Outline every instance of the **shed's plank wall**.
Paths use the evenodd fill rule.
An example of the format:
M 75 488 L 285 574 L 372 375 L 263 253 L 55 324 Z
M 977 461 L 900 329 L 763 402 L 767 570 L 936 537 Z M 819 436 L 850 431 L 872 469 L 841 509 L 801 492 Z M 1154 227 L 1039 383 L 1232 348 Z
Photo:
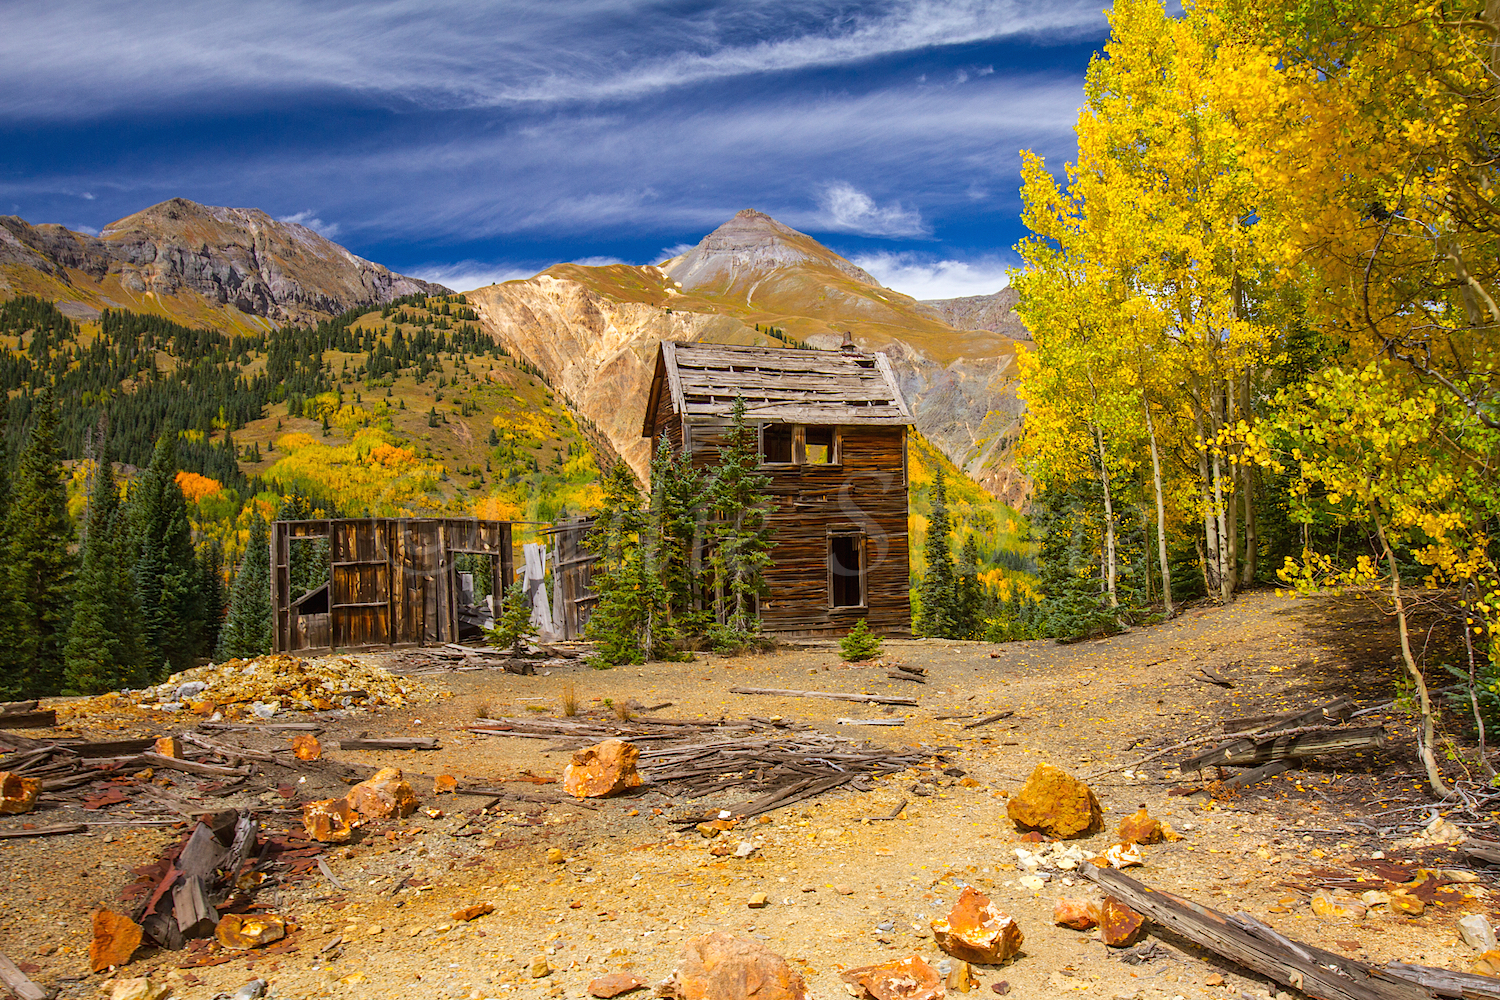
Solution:
M 908 503 L 905 463 L 905 427 L 846 426 L 842 428 L 841 465 L 768 466 L 769 489 L 776 505 L 768 520 L 775 543 L 764 577 L 769 596 L 761 603 L 761 618 L 767 631 L 845 633 L 863 617 L 879 635 L 910 635 Z M 828 588 L 828 533 L 855 530 L 865 532 L 866 608 L 830 608 Z M 720 435 L 726 426 L 692 425 L 693 466 L 703 468 L 718 465 Z

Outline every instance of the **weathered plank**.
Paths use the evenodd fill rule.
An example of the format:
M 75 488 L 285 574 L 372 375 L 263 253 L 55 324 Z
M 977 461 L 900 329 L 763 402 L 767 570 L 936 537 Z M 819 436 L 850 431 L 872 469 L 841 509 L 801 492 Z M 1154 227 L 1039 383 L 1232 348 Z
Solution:
M 1245 787 L 1252 785 L 1281 773 L 1291 768 L 1293 763 L 1285 760 L 1273 762 L 1231 777 L 1223 782 L 1223 787 L 1230 789 Z
M 45 728 L 56 727 L 57 718 L 55 710 L 39 710 L 0 714 L 0 729 Z
M 1374 967 L 1275 935 L 1280 940 L 1268 940 L 1262 925 L 1232 918 L 1208 907 L 1144 885 L 1112 869 L 1083 865 L 1077 871 L 1126 905 L 1173 932 L 1288 987 L 1297 989 L 1319 1000 L 1428 1000 L 1432 995 L 1427 989 L 1407 981 L 1377 979 Z
M 189 773 L 222 776 L 237 776 L 242 777 L 251 773 L 248 767 L 229 767 L 170 757 L 152 752 L 140 753 L 138 760 L 142 762 L 156 767 L 177 770 Z
M 340 740 L 340 749 L 345 750 L 440 750 L 438 739 L 434 737 L 413 738 L 361 739 Z
M 1377 748 L 1386 745 L 1386 734 L 1383 727 L 1376 726 L 1305 733 L 1293 733 L 1235 740 L 1183 760 L 1179 765 L 1180 772 L 1199 770 L 1207 766 L 1225 764 L 1246 766 L 1267 763 L 1278 760 L 1295 759 L 1354 749 Z
M 6 955 L 0 954 L 0 980 L 18 1000 L 46 1000 L 50 993 L 28 978 Z
M 791 697 L 807 697 L 867 703 L 884 704 L 903 706 L 917 706 L 917 699 L 900 697 L 871 695 L 845 692 L 829 692 L 738 687 L 731 687 L 729 691 L 737 694 Z
M 5 830 L 0 830 L 0 839 L 14 839 L 43 837 L 87 832 L 88 828 L 87 824 L 76 823 L 74 824 L 60 824 L 34 828 L 30 830 L 22 828 Z
M 1271 732 L 1314 725 L 1339 723 L 1348 719 L 1354 710 L 1354 703 L 1346 696 L 1341 696 L 1333 702 L 1304 711 L 1278 715 L 1267 715 L 1226 719 L 1221 724 L 1226 733 L 1242 732 L 1252 730 Z

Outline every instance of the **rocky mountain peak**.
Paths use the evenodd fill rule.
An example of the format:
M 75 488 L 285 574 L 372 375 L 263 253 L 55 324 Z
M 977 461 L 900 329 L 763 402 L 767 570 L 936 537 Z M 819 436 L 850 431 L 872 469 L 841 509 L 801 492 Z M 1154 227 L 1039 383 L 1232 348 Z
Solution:
M 832 269 L 859 283 L 879 287 L 879 282 L 866 272 L 810 237 L 759 211 L 746 208 L 709 234 L 694 249 L 663 263 L 663 270 L 686 291 L 728 289 L 746 280 L 760 279 L 779 269 L 807 267 Z

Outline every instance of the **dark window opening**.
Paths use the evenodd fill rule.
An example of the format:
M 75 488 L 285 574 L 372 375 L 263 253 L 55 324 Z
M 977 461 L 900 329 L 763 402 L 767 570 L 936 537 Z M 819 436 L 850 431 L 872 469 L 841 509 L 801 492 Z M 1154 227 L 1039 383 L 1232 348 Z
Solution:
M 831 606 L 836 607 L 858 607 L 864 605 L 861 535 L 836 535 L 829 538 L 829 554 L 828 558 L 830 574 Z
M 793 426 L 788 424 L 768 424 L 762 428 L 762 450 L 761 459 L 764 464 L 790 464 L 793 460 Z
M 835 428 L 827 426 L 808 426 L 805 430 L 805 459 L 807 464 L 832 464 L 836 463 L 835 448 Z
M 324 583 L 315 589 L 308 592 L 293 602 L 292 606 L 297 616 L 309 616 L 329 613 L 329 591 L 328 584 Z

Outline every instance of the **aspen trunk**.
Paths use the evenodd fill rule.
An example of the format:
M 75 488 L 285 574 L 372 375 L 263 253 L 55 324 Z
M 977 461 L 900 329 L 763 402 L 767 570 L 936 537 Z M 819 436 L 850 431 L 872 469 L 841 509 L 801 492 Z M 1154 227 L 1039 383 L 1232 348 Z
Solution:
M 1227 563 L 1229 553 L 1226 541 L 1224 496 L 1222 487 L 1223 483 L 1221 458 L 1216 452 L 1212 459 L 1212 507 L 1210 518 L 1213 527 L 1217 533 L 1216 545 L 1217 551 L 1216 568 L 1220 602 L 1227 603 L 1232 599 L 1233 582 Z
M 1200 417 L 1198 429 L 1198 465 L 1204 533 L 1204 551 L 1202 556 L 1206 596 L 1212 596 L 1219 587 L 1217 576 L 1219 564 L 1218 538 L 1215 526 L 1213 499 L 1210 486 L 1211 480 L 1206 442 Z
M 1239 477 L 1239 467 L 1232 464 L 1227 479 L 1228 491 L 1225 501 L 1225 518 L 1227 530 L 1225 551 L 1226 577 L 1228 582 L 1225 599 L 1238 587 L 1241 554 L 1238 517 L 1239 509 L 1237 490 L 1237 481 Z M 1225 379 L 1225 414 L 1224 427 L 1235 427 L 1237 410 L 1234 377 Z M 1225 461 L 1230 460 L 1226 451 Z
M 1095 434 L 1100 464 L 1100 470 L 1105 516 L 1105 535 L 1104 554 L 1106 590 L 1111 607 L 1119 607 L 1116 591 L 1117 566 L 1116 559 L 1115 522 L 1102 428 L 1095 426 Z
M 1146 423 L 1151 451 L 1157 520 L 1157 534 L 1159 563 L 1165 614 L 1170 618 L 1173 613 L 1167 546 L 1165 531 L 1165 514 L 1161 467 L 1157 440 L 1148 400 L 1143 395 Z
M 1245 539 L 1241 581 L 1241 588 L 1253 587 L 1258 569 L 1258 532 L 1255 513 L 1254 469 L 1247 464 L 1242 466 L 1243 495 L 1243 511 L 1245 530 Z
M 1418 756 L 1423 764 L 1431 790 L 1438 799 L 1446 799 L 1452 794 L 1438 768 L 1433 749 L 1435 737 L 1433 711 L 1425 679 L 1415 663 L 1410 644 L 1407 619 L 1398 566 L 1381 523 L 1377 517 L 1375 525 L 1391 576 L 1391 594 L 1395 608 L 1403 661 L 1417 691 L 1421 721 L 1417 742 Z

